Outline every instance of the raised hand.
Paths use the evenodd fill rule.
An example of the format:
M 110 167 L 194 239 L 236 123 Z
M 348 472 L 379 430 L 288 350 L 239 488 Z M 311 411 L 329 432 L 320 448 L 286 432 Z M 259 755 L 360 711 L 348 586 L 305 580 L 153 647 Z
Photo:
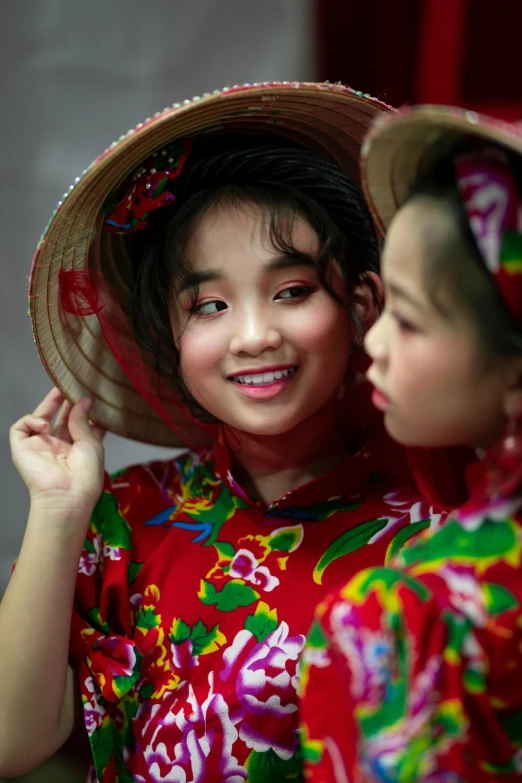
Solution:
M 58 389 L 53 389 L 37 407 L 33 413 L 23 417 L 13 425 L 10 431 L 10 441 L 13 461 L 30 494 L 31 505 L 56 515 L 65 521 L 74 517 L 87 519 L 99 497 L 103 485 L 104 451 L 102 442 L 105 432 L 89 422 L 88 414 L 92 406 L 92 399 L 86 396 L 72 406 Z

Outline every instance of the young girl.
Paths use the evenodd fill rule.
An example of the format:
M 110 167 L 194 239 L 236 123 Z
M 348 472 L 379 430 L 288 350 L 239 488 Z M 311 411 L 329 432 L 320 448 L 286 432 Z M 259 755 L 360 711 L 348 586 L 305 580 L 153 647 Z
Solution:
M 316 604 L 348 572 L 384 562 L 386 551 L 430 523 L 430 509 L 406 486 L 405 460 L 387 445 L 367 411 L 356 380 L 365 368 L 360 339 L 378 310 L 378 248 L 370 215 L 352 180 L 362 128 L 387 107 L 341 86 L 282 84 L 237 88 L 180 105 L 146 122 L 110 148 L 82 176 L 53 217 L 34 261 L 31 284 L 31 311 L 39 352 L 58 389 L 11 428 L 13 459 L 31 494 L 31 509 L 23 546 L 0 613 L 0 777 L 22 773 L 59 748 L 71 731 L 78 687 L 97 781 L 233 783 L 301 778 L 297 728 L 296 666 Z M 169 461 L 131 467 L 109 477 L 103 473 L 103 428 L 150 442 L 193 446 L 198 450 Z
M 469 444 L 481 449 L 483 474 L 469 503 L 443 523 L 409 543 L 386 568 L 365 569 L 320 605 L 305 656 L 303 711 L 310 781 L 510 781 L 522 778 L 522 448 L 520 424 L 522 412 L 522 142 L 520 131 L 470 113 L 424 106 L 380 124 L 370 133 L 363 160 L 368 196 L 385 225 L 393 218 L 383 253 L 384 312 L 365 340 L 373 363 L 368 374 L 374 385 L 373 401 L 384 413 L 387 431 L 402 444 L 429 446 Z

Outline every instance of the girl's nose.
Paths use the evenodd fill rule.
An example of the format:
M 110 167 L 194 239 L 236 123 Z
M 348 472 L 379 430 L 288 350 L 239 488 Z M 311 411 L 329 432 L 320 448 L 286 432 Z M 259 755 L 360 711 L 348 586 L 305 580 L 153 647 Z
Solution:
M 282 335 L 276 324 L 272 322 L 263 309 L 248 307 L 237 322 L 233 337 L 230 342 L 230 352 L 234 355 L 244 355 L 257 356 L 266 351 L 273 351 L 278 349 L 282 343 Z
M 364 342 L 365 351 L 373 361 L 377 363 L 386 361 L 387 355 L 387 342 L 385 338 L 386 334 L 385 322 L 385 314 L 383 313 L 367 333 Z

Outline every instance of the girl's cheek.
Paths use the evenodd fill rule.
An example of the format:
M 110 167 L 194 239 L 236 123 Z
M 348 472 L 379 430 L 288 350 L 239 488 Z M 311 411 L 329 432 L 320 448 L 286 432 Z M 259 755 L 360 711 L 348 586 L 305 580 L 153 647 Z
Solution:
M 217 361 L 224 356 L 224 351 L 223 340 L 215 329 L 211 334 L 207 331 L 186 329 L 180 339 L 179 348 L 181 361 L 182 371 L 190 373 L 207 370 L 214 366 Z
M 345 342 L 350 342 L 351 328 L 351 320 L 347 312 L 335 303 L 327 301 L 313 308 L 301 307 L 297 305 L 289 305 L 281 324 L 284 331 L 288 336 L 292 335 L 301 345 L 309 347 L 320 346 L 324 349 L 326 343 L 337 351 L 341 349 Z

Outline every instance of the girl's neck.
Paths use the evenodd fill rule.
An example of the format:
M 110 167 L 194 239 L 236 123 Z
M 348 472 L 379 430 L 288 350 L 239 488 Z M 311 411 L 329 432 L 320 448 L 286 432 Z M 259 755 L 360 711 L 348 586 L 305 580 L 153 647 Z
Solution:
M 312 480 L 336 467 L 349 457 L 349 451 L 342 439 L 335 405 L 324 408 L 291 430 L 279 435 L 256 435 L 249 433 L 225 428 L 227 443 L 231 451 L 235 476 L 249 496 L 261 500 L 267 504 L 281 498 L 291 490 Z

